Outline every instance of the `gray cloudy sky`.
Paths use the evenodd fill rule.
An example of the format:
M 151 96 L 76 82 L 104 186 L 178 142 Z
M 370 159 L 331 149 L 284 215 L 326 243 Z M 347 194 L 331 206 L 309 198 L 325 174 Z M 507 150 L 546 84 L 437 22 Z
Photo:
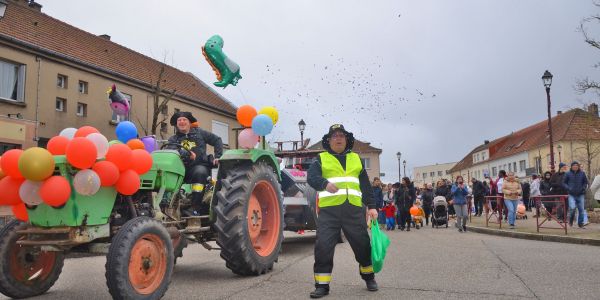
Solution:
M 594 67 L 600 53 L 584 43 L 582 35 L 577 29 L 582 18 L 600 12 L 589 0 L 491 1 L 228 1 L 40 1 L 45 13 L 92 33 L 110 35 L 113 41 L 159 60 L 166 55 L 168 63 L 180 69 L 191 72 L 207 83 L 212 83 L 216 77 L 201 55 L 201 47 L 212 34 L 220 34 L 225 40 L 224 52 L 240 65 L 243 78 L 236 87 L 218 91 L 237 105 L 250 104 L 256 106 L 275 105 L 281 114 L 270 140 L 300 139 L 297 124 L 302 117 L 307 123 L 306 135 L 316 142 L 333 122 L 341 122 L 360 139 L 383 149 L 381 169 L 385 173 L 384 182 L 398 180 L 396 152 L 401 151 L 410 171 L 415 166 L 456 161 L 486 139 L 493 139 L 544 119 L 546 112 L 545 92 L 540 78 L 546 68 L 554 74 L 552 89 L 553 111 L 582 106 L 580 102 L 598 101 L 596 94 L 580 95 L 572 89 L 576 80 L 585 76 L 600 77 Z

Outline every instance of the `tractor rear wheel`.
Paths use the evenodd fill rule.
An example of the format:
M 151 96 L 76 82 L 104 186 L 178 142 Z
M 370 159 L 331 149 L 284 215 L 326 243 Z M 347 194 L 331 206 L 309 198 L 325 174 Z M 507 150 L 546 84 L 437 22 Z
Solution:
M 128 221 L 117 233 L 112 240 L 107 257 L 105 276 L 110 293 L 114 299 L 158 299 L 163 297 L 168 288 L 171 278 L 174 263 L 173 246 L 169 235 L 166 229 L 159 221 L 146 217 L 139 217 Z
M 221 181 L 221 189 L 216 193 L 217 203 L 214 211 L 217 218 L 214 227 L 218 234 L 217 243 L 221 248 L 221 256 L 226 262 L 226 266 L 238 275 L 260 275 L 272 270 L 274 262 L 277 261 L 283 238 L 283 223 L 282 194 L 278 179 L 273 169 L 268 164 L 260 162 L 253 165 L 243 165 L 226 171 L 225 175 Z
M 0 230 L 0 292 L 5 295 L 12 298 L 26 298 L 40 295 L 48 291 L 55 283 L 61 273 L 64 262 L 64 252 L 42 251 L 38 248 L 21 246 L 16 242 L 24 236 L 17 233 L 17 231 L 26 227 L 25 223 L 21 222 L 17 220 L 13 220 Z

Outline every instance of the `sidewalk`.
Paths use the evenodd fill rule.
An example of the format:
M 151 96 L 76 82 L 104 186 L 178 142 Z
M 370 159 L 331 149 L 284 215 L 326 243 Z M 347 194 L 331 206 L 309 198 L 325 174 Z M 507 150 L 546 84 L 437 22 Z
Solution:
M 553 228 L 540 228 L 539 234 L 536 229 L 536 220 L 531 212 L 527 212 L 528 218 L 526 219 L 516 220 L 516 229 L 509 229 L 507 223 L 503 220 L 502 229 L 499 228 L 499 224 L 491 222 L 496 221 L 495 216 L 491 219 L 488 227 L 486 228 L 485 215 L 480 217 L 472 216 L 471 221 L 467 223 L 470 231 L 479 233 L 534 240 L 548 241 L 579 244 L 583 244 L 600 246 L 600 224 L 594 223 L 590 223 L 583 229 L 578 228 L 576 224 L 574 227 L 568 227 L 568 232 L 565 236 L 564 231 L 554 220 L 545 222 L 543 226 Z M 543 220 L 540 217 L 540 222 Z

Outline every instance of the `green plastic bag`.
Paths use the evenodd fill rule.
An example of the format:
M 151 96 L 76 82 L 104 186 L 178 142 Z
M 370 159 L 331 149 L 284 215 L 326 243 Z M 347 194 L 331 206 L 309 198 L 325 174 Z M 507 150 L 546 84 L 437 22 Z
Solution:
M 377 220 L 372 220 L 371 225 L 371 254 L 373 269 L 376 274 L 382 270 L 384 261 L 386 254 L 387 249 L 390 243 L 389 239 L 380 229 Z

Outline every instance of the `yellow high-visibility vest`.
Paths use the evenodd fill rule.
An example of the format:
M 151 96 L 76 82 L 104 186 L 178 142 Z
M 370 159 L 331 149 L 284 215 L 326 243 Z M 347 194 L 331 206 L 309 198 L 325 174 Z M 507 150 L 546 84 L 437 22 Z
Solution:
M 319 207 L 325 207 L 341 205 L 347 200 L 353 205 L 360 207 L 362 206 L 362 193 L 360 187 L 359 176 L 362 170 L 362 164 L 359 155 L 353 152 L 346 153 L 346 169 L 344 169 L 336 157 L 326 151 L 319 154 L 321 159 L 322 176 L 330 182 L 336 185 L 339 190 L 335 193 L 330 193 L 326 190 L 318 192 L 319 198 Z

